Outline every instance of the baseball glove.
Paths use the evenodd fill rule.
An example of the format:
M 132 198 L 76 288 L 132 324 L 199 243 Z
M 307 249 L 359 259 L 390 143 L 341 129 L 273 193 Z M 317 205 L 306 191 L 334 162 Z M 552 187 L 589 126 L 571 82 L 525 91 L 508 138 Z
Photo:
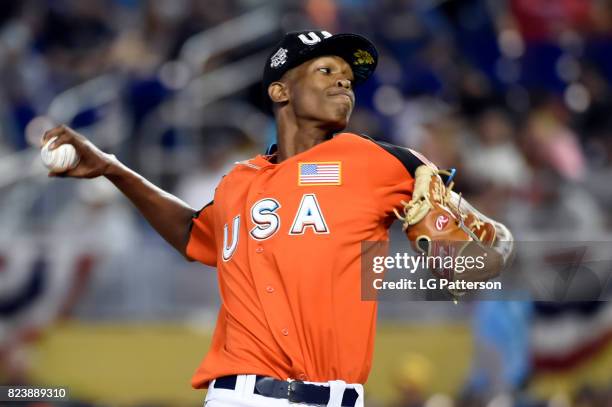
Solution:
M 429 256 L 441 258 L 456 258 L 469 252 L 469 256 L 483 254 L 490 248 L 499 253 L 502 259 L 501 265 L 497 264 L 494 268 L 481 273 L 462 273 L 459 277 L 452 267 L 428 267 L 437 277 L 454 280 L 458 278 L 477 281 L 487 280 L 498 275 L 513 249 L 507 242 L 512 240 L 512 236 L 505 226 L 484 216 L 452 191 L 453 184 L 446 186 L 440 176 L 451 174 L 427 165 L 422 165 L 417 168 L 412 199 L 408 202 L 402 201 L 403 208 L 402 213 L 395 211 L 398 218 L 403 221 L 403 229 L 415 250 Z M 505 239 L 502 245 L 500 239 Z

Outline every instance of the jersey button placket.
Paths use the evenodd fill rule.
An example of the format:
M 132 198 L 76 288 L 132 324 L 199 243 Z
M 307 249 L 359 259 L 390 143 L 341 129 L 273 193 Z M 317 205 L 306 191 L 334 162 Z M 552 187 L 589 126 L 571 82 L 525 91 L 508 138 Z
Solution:
M 260 299 L 264 312 L 265 317 L 274 335 L 278 341 L 284 340 L 283 346 L 296 347 L 289 335 L 292 324 L 290 319 L 288 320 L 287 316 L 277 311 L 280 309 L 288 309 L 289 305 L 286 300 L 282 289 L 278 292 L 275 290 L 281 286 L 272 270 L 274 270 L 274 265 L 266 254 L 271 254 L 271 249 L 273 247 L 273 241 L 266 241 L 264 246 L 264 242 L 253 239 L 248 239 L 249 249 L 249 259 L 250 267 L 254 270 L 253 275 L 256 284 L 259 288 L 258 292 L 261 293 Z M 269 178 L 266 174 L 273 170 L 273 167 L 267 167 L 262 169 L 251 185 L 249 192 L 248 200 L 250 208 L 261 199 L 266 196 L 267 182 Z

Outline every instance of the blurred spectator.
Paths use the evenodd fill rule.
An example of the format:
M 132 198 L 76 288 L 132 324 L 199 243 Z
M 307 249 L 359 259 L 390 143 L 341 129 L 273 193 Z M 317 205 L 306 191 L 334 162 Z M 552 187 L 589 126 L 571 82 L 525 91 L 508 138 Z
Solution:
M 489 400 L 504 394 L 515 394 L 524 388 L 531 374 L 530 327 L 533 305 L 528 301 L 482 301 L 475 304 L 473 327 L 475 346 L 474 362 L 471 374 L 464 390 L 467 394 L 473 394 L 481 396 Z
M 432 364 L 425 356 L 418 354 L 404 354 L 398 361 L 397 370 L 392 380 L 397 388 L 398 392 L 398 400 L 392 405 L 395 407 L 420 407 L 424 405 L 431 392 L 431 382 L 434 378 L 434 370 Z

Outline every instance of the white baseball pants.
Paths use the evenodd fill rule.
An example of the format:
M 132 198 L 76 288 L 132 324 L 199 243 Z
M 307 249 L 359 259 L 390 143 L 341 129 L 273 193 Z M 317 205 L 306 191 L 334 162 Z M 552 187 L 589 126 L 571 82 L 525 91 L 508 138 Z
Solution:
M 219 388 L 214 388 L 214 379 L 211 383 L 205 400 L 204 407 L 277 407 L 300 406 L 315 406 L 311 405 L 291 403 L 286 399 L 282 399 L 267 397 L 258 394 L 254 394 L 256 375 L 238 375 L 235 390 Z M 346 388 L 352 388 L 356 390 L 358 394 L 358 399 L 356 400 L 355 407 L 364 407 L 364 392 L 362 384 L 347 384 L 342 381 L 332 381 L 325 383 L 305 382 L 320 385 L 325 385 L 330 387 L 330 400 L 326 406 L 331 407 L 341 407 L 343 393 Z

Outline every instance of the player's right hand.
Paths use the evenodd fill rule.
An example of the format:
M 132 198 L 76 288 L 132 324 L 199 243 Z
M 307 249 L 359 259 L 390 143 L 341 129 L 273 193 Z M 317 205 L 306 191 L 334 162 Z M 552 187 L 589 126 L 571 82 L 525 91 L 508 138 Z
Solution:
M 72 169 L 59 173 L 52 171 L 48 173 L 48 177 L 64 177 L 87 178 L 94 178 L 103 175 L 105 175 L 111 165 L 117 161 L 114 155 L 105 153 L 98 148 L 81 134 L 64 125 L 60 125 L 50 130 L 46 131 L 41 140 L 41 146 L 44 146 L 52 137 L 58 137 L 49 148 L 53 150 L 63 144 L 72 144 L 80 158 L 78 165 Z

